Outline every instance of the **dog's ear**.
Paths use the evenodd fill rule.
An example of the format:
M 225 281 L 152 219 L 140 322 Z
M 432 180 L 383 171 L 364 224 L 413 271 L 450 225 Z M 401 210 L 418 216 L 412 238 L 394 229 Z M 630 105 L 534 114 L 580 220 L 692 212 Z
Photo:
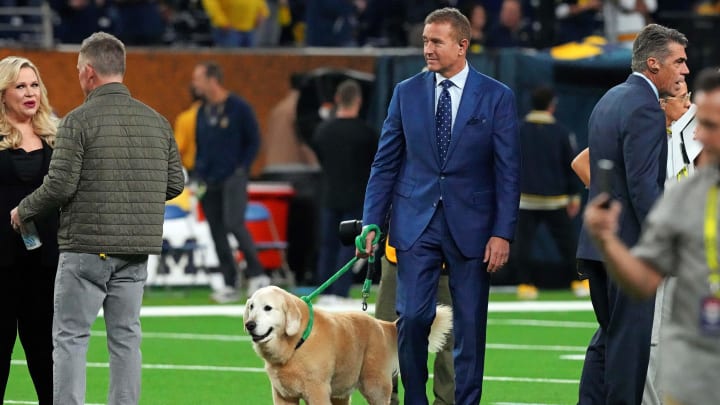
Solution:
M 299 305 L 297 301 L 288 299 L 286 302 L 287 303 L 285 333 L 289 336 L 293 336 L 297 334 L 300 330 L 302 317 L 302 313 L 300 309 Z
M 249 298 L 246 302 L 244 311 L 243 316 L 243 323 L 247 322 L 249 320 L 250 312 L 250 305 L 251 303 Z

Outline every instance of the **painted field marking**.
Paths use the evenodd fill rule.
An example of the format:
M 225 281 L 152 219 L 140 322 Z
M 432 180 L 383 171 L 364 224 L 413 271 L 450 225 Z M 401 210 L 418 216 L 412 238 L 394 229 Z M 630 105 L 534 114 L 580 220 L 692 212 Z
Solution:
M 563 355 L 559 356 L 561 360 L 581 361 L 584 361 L 585 359 L 585 355 L 583 354 L 575 354 L 573 355 Z
M 152 332 L 143 332 L 143 339 L 189 340 L 210 341 L 245 342 L 251 342 L 250 336 L 240 335 L 197 334 L 195 333 L 174 333 Z M 499 350 L 518 350 L 541 351 L 578 352 L 583 352 L 586 350 L 585 346 L 544 345 L 503 344 L 501 343 L 487 343 L 485 348 Z M 106 331 L 94 330 L 90 332 L 92 337 L 106 337 Z
M 598 325 L 597 322 L 562 321 L 544 320 L 520 319 L 488 319 L 487 323 L 490 325 L 517 326 L 528 326 L 547 327 L 570 328 L 597 329 Z
M 528 403 L 510 402 L 494 402 L 493 405 L 559 405 L 557 404 L 535 403 Z
M 167 364 L 142 364 L 142 369 L 155 370 L 193 371 L 233 372 L 246 373 L 264 373 L 266 369 L 258 367 L 217 366 L 205 365 L 189 365 Z M 105 362 L 87 362 L 87 368 L 109 368 L 109 363 Z M 27 365 L 25 360 L 12 360 L 10 365 L 17 366 L 25 366 Z
M 491 343 L 487 343 L 485 347 L 489 349 L 502 350 L 518 350 L 541 351 L 549 351 L 572 352 L 583 352 L 588 348 L 584 346 L 574 346 L 552 345 L 532 345 L 510 344 Z
M 574 301 L 544 301 L 522 302 L 490 302 L 488 308 L 489 312 L 503 313 L 508 312 L 581 312 L 592 311 L 592 303 L 588 300 L 578 300 Z M 241 317 L 244 311 L 244 305 L 203 305 L 199 306 L 146 306 L 141 308 L 141 317 L 167 317 L 190 316 L 234 316 Z M 341 312 L 354 311 L 361 312 L 358 305 L 344 304 L 336 304 L 331 306 L 314 305 L 314 307 L 330 312 Z M 375 311 L 375 304 L 368 304 L 368 313 L 372 315 Z
M 265 369 L 260 367 L 244 367 L 222 366 L 196 365 L 158 364 L 143 364 L 141 368 L 151 370 L 168 370 L 191 371 L 231 372 L 242 373 L 265 373 Z M 485 376 L 484 381 L 509 382 L 544 383 L 561 384 L 577 384 L 578 380 L 567 379 L 545 378 L 513 377 L 501 376 Z M 109 363 L 99 362 L 88 362 L 86 367 L 93 368 L 109 368 Z M 14 366 L 26 366 L 25 360 L 12 360 L 11 364 Z M 428 377 L 433 378 L 432 373 Z
M 13 400 L 9 400 L 5 399 L 3 404 L 22 404 L 33 405 L 37 405 L 38 403 L 37 401 L 33 401 Z M 85 403 L 85 405 L 104 405 L 106 404 L 96 403 Z

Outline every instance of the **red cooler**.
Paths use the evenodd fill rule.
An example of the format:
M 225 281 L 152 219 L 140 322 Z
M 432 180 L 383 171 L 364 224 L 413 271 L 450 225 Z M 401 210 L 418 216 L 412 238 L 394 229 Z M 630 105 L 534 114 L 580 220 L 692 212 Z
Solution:
M 287 240 L 287 224 L 290 199 L 294 194 L 294 189 L 290 183 L 280 182 L 248 182 L 248 198 L 250 203 L 260 203 L 269 210 L 270 217 L 266 220 L 259 218 L 255 219 L 246 217 L 246 225 L 258 248 L 259 259 L 265 269 L 277 269 L 283 265 L 283 250 Z

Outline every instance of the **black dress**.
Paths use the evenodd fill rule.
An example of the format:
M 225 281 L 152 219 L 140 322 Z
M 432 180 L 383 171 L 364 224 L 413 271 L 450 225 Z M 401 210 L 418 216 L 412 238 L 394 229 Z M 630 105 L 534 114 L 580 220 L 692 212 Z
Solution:
M 51 212 L 34 219 L 42 244 L 40 248 L 28 251 L 25 247 L 19 234 L 12 229 L 9 219 L 9 213 L 27 195 L 39 187 L 48 171 L 52 149 L 43 142 L 43 148 L 29 152 L 19 149 L 0 150 L 0 219 L 4 216 L 5 220 L 0 220 L 0 297 L 0 393 L 3 399 L 10 369 L 11 354 L 18 334 L 23 346 L 28 367 L 38 396 L 39 404 L 52 404 L 52 327 L 54 282 L 59 253 L 57 243 L 58 211 Z

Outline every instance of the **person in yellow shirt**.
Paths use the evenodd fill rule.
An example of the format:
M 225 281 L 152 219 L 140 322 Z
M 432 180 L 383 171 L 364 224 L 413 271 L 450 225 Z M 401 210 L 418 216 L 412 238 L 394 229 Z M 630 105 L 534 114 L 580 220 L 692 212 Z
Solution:
M 198 109 L 203 99 L 194 88 L 190 85 L 190 92 L 193 101 L 190 107 L 179 114 L 176 118 L 174 128 L 174 134 L 183 166 L 189 173 L 194 169 L 196 150 L 196 126 Z
M 398 318 L 395 308 L 397 280 L 397 258 L 395 248 L 389 245 L 386 240 L 385 255 L 381 258 L 382 271 L 376 303 L 375 317 L 379 319 L 392 322 Z M 454 388 L 455 390 L 452 347 L 453 347 L 452 335 L 441 352 L 437 353 L 434 363 L 433 391 L 435 398 L 433 405 L 449 405 L 455 403 Z M 443 266 L 438 284 L 437 303 L 452 306 L 452 299 L 450 293 L 448 273 Z M 397 397 L 397 381 L 394 377 L 391 405 L 396 405 L 400 403 Z
M 254 34 L 256 29 L 270 14 L 266 0 L 202 0 L 202 4 L 210 19 L 212 27 L 212 34 L 214 45 L 218 47 L 252 47 L 254 44 Z

